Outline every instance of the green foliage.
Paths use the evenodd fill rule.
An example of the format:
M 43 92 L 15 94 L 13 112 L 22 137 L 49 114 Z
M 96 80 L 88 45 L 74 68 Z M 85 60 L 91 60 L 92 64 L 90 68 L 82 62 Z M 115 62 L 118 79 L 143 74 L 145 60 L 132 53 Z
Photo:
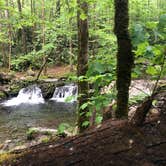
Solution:
M 82 127 L 86 127 L 89 126 L 90 122 L 88 121 L 84 121 L 82 125 Z
M 70 126 L 70 125 L 66 123 L 62 123 L 58 126 L 58 130 L 57 134 L 59 135 L 63 135 L 65 133 L 65 129 L 66 131 Z
M 101 124 L 101 123 L 103 119 L 104 118 L 100 115 L 97 115 L 95 121 L 96 124 Z
M 158 22 L 148 22 L 144 25 L 138 24 L 134 25 L 132 29 L 132 39 L 134 47 L 135 57 L 135 62 L 137 65 L 135 69 L 134 70 L 133 77 L 139 77 L 143 74 L 146 74 L 152 78 L 156 79 L 161 71 L 161 66 L 163 62 L 164 54 L 164 50 L 166 37 L 164 31 L 165 33 L 166 25 L 164 24 L 165 18 L 165 14 L 160 16 L 160 18 Z M 164 77 L 166 73 L 164 69 L 162 72 L 162 76 Z
M 27 131 L 26 136 L 27 134 L 27 139 L 30 140 L 31 140 L 35 138 L 34 135 L 34 134 L 38 133 L 36 132 L 38 131 L 33 128 L 31 128 Z
M 11 63 L 12 69 L 13 70 L 19 71 L 23 71 L 27 70 L 31 65 L 33 69 L 39 69 L 41 65 L 40 60 L 40 56 L 39 56 L 34 52 L 32 52 L 26 55 L 27 56 L 23 55 L 19 56 L 19 58 L 13 58 Z M 38 62 L 40 63 L 35 63 Z
M 148 37 L 144 28 L 141 24 L 135 24 L 134 26 L 133 24 L 132 31 L 132 43 L 135 48 L 136 46 L 137 48 L 138 44 L 142 43 L 146 44 L 144 42 L 147 38 Z M 141 47 L 143 47 L 143 45 L 138 46 Z
M 48 143 L 50 140 L 50 138 L 48 137 L 46 137 L 42 139 L 41 142 L 44 143 Z
M 143 101 L 144 98 L 145 100 L 145 97 L 149 96 L 145 93 L 140 93 L 139 95 L 133 96 L 129 99 L 129 105 L 132 105 L 137 104 Z

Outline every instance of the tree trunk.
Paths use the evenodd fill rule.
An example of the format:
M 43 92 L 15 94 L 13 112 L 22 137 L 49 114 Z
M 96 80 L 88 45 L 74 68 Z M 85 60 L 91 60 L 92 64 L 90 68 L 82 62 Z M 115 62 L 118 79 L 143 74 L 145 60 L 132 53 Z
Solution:
M 128 108 L 129 88 L 131 80 L 131 72 L 133 64 L 133 57 L 131 40 L 129 35 L 128 28 L 129 23 L 128 4 L 128 0 L 116 0 L 114 1 L 115 7 L 115 24 L 114 31 L 117 37 L 118 48 L 117 59 L 117 83 L 116 81 L 117 87 L 117 92 L 118 90 L 117 99 L 117 106 L 116 115 L 118 118 L 127 117 L 128 113 Z
M 73 65 L 74 61 L 73 47 L 72 34 L 72 18 L 70 18 L 69 21 L 69 27 L 71 35 L 69 41 L 69 58 L 70 68 L 70 72 L 73 72 L 74 70 L 74 65 L 73 67 L 74 63 Z
M 35 21 L 32 27 L 32 50 L 33 50 L 37 49 L 35 47 L 35 39 L 36 35 L 35 32 L 36 28 L 36 24 Z M 35 14 L 35 10 L 36 12 L 35 7 L 35 0 L 31 0 L 31 6 L 30 4 L 31 8 L 31 16 L 33 17 Z
M 77 68 L 77 73 L 78 77 L 83 76 L 85 76 L 88 69 L 88 21 L 87 17 L 83 20 L 82 20 L 80 16 L 82 11 L 87 16 L 88 16 L 88 4 L 79 0 L 77 1 L 78 5 L 77 21 L 78 25 L 78 49 Z M 79 81 L 78 84 L 78 91 L 79 95 L 78 100 L 79 104 L 79 110 L 78 121 L 79 131 L 82 132 L 88 127 L 88 125 L 84 126 L 83 127 L 83 122 L 88 121 L 89 121 L 89 119 L 86 115 L 87 111 L 88 113 L 88 109 L 87 107 L 83 110 L 80 109 L 80 106 L 87 102 L 88 100 L 88 95 L 89 97 L 88 91 L 89 87 L 88 86 L 88 82 L 86 81 Z
M 42 25 L 43 23 L 42 28 L 42 34 L 43 32 L 42 36 L 43 38 L 42 39 L 42 43 L 43 47 L 42 45 L 43 49 L 45 45 L 45 0 L 42 0 Z M 46 75 L 47 73 L 46 59 L 46 55 L 44 53 L 43 58 L 43 64 L 46 64 L 44 65 L 43 74 Z
M 60 16 L 60 11 L 61 7 L 60 0 L 57 0 L 56 5 L 56 13 L 55 13 L 57 18 L 61 17 Z
M 8 23 L 8 40 L 9 38 L 8 47 L 8 70 L 10 73 L 11 65 L 11 61 L 12 47 L 12 36 L 11 25 L 12 24 Z M 9 21 L 10 17 L 9 8 L 8 10 L 7 8 L 6 13 L 6 17 Z M 9 7 L 9 2 L 10 1 L 6 0 L 6 6 Z
M 74 70 L 73 62 L 74 60 L 73 61 L 74 57 L 72 43 L 72 36 L 69 41 L 69 54 L 70 58 L 69 56 L 70 61 L 69 59 L 70 63 L 70 72 L 73 72 Z
M 32 11 L 34 11 L 33 4 L 33 0 L 31 0 L 30 2 L 30 6 L 31 14 L 32 16 L 34 12 Z
M 24 26 L 23 26 L 20 31 L 21 33 L 22 47 L 22 52 L 23 54 L 27 54 L 26 40 L 26 34 Z M 22 5 L 20 0 L 17 0 L 18 10 L 20 15 L 20 19 L 22 19 Z
M 4 43 L 0 43 L 0 48 L 2 55 L 2 61 L 3 65 L 1 66 L 5 67 L 5 50 Z M 4 32 L 2 30 L 3 26 L 0 22 L 0 33 Z M 0 19 L 3 19 L 2 13 L 0 11 Z

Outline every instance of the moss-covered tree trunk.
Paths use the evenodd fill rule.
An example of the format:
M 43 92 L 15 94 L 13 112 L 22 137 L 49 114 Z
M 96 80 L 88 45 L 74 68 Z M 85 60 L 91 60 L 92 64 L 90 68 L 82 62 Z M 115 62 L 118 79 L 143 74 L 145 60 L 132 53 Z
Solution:
M 129 92 L 129 88 L 131 80 L 131 71 L 133 63 L 132 45 L 131 42 L 130 36 L 128 30 L 129 21 L 128 6 L 128 0 L 114 0 L 115 10 L 115 24 L 114 31 L 117 37 L 118 48 L 117 59 L 117 83 L 116 81 L 117 87 L 117 92 L 118 90 L 117 99 L 117 106 L 116 115 L 118 118 L 127 117 L 128 111 L 128 104 Z
M 81 12 L 83 12 L 87 17 L 88 12 L 88 4 L 84 1 L 83 3 L 81 0 L 77 0 L 78 6 L 78 13 L 77 17 L 78 29 L 78 50 L 77 69 L 77 73 L 78 77 L 81 76 L 85 76 L 88 69 L 88 20 L 86 16 L 86 18 L 82 19 L 81 16 Z M 79 108 L 78 123 L 79 131 L 82 132 L 88 127 L 88 125 L 84 126 L 83 127 L 83 122 L 88 121 L 89 121 L 89 119 L 86 115 L 88 108 L 86 108 L 83 110 L 80 109 L 80 106 L 88 101 L 88 89 L 89 89 L 87 81 L 79 81 L 78 84 L 78 91 L 79 95 L 78 100 L 79 104 Z

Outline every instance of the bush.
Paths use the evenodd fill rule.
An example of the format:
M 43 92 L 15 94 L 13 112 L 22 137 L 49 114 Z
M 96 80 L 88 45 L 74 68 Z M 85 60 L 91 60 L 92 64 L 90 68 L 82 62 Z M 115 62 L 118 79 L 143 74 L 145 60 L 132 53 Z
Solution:
M 36 54 L 36 52 L 32 52 L 26 55 L 22 55 L 15 59 L 12 59 L 11 64 L 11 66 L 12 70 L 17 71 L 26 71 L 30 66 L 34 69 L 39 69 L 41 65 L 41 57 Z

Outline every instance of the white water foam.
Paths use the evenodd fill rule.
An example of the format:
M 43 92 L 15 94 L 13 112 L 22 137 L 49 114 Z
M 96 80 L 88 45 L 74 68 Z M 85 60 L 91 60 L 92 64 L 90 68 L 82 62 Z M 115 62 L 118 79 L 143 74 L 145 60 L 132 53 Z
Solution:
M 73 102 L 77 100 L 78 89 L 76 85 L 70 84 L 71 85 L 67 85 L 58 87 L 57 86 L 54 92 L 53 97 L 49 100 L 54 100 L 58 102 Z
M 21 89 L 19 92 L 18 96 L 6 101 L 6 102 L 3 103 L 4 106 L 16 106 L 22 104 L 40 104 L 44 103 L 44 99 L 42 95 L 41 89 L 36 86 L 37 85 L 33 85 L 31 86 L 30 86 L 26 88 Z

